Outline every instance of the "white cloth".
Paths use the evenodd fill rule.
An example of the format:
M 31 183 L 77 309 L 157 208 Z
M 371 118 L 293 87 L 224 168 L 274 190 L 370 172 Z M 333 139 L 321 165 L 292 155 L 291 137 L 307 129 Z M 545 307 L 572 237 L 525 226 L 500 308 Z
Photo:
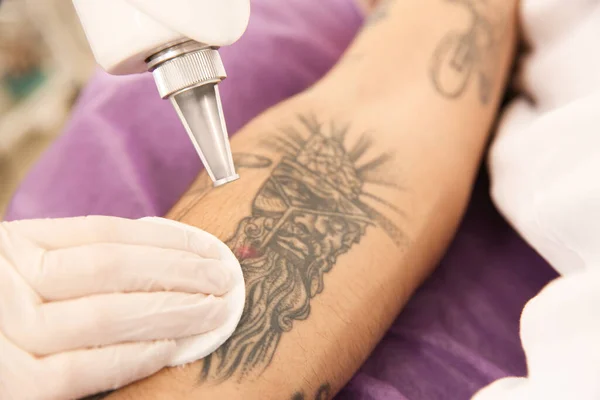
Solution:
M 520 7 L 521 24 L 531 51 L 522 61 L 517 82 L 522 93 L 505 111 L 490 153 L 489 161 L 492 184 L 492 196 L 498 208 L 523 237 L 563 276 L 552 283 L 526 305 L 521 320 L 521 338 L 527 359 L 528 377 L 503 379 L 480 391 L 473 399 L 480 400 L 561 400 L 565 399 L 592 400 L 600 399 L 600 78 L 600 0 L 522 0 Z
M 135 221 L 110 217 L 87 217 L 81 218 L 18 221 L 0 223 L 0 400 L 58 400 L 73 399 L 120 387 L 154 373 L 164 367 L 194 361 L 212 352 L 231 335 L 240 318 L 244 304 L 244 283 L 239 263 L 225 244 L 207 233 L 187 225 L 155 218 Z

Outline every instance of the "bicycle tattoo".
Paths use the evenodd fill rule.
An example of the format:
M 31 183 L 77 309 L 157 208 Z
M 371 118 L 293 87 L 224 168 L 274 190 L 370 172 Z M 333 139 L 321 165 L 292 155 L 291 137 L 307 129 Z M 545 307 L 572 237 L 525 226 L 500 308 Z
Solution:
M 503 19 L 494 21 L 502 15 L 492 8 L 489 0 L 445 0 L 463 6 L 469 13 L 471 17 L 470 27 L 465 31 L 452 31 L 445 35 L 437 47 L 432 58 L 430 73 L 434 86 L 439 93 L 448 98 L 455 99 L 461 96 L 465 91 L 472 79 L 478 80 L 480 102 L 485 105 L 490 101 L 493 87 L 493 79 L 498 61 L 495 56 L 500 44 L 501 31 L 504 24 L 500 23 Z M 489 16 L 494 15 L 493 21 Z

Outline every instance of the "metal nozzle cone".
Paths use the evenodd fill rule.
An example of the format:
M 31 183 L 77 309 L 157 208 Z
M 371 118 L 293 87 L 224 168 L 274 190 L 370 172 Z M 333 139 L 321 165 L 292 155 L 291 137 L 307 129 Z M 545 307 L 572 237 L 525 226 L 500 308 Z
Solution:
M 218 87 L 217 83 L 210 83 L 183 91 L 171 96 L 171 100 L 207 171 L 216 187 L 239 178 L 236 173 L 230 148 L 227 130 L 223 115 Z

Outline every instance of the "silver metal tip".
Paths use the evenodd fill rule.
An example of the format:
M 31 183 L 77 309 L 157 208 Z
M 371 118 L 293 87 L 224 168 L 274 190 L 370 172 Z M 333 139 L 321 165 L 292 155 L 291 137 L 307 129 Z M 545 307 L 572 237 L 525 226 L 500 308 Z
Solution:
M 218 85 L 226 76 L 222 62 L 217 50 L 213 49 L 192 41 L 187 41 L 168 48 L 148 59 L 148 67 L 153 73 L 161 98 L 170 98 L 194 146 L 216 187 L 240 178 L 235 172 L 226 125 L 224 119 Z
M 172 96 L 171 100 L 180 117 L 193 144 L 216 187 L 240 178 L 236 173 L 231 152 L 227 130 L 223 115 L 218 85 L 213 83 L 192 88 L 178 93 Z
M 237 174 L 236 174 L 229 177 L 221 179 L 214 181 L 214 187 L 218 187 L 223 185 L 234 181 L 239 179 L 241 177 Z

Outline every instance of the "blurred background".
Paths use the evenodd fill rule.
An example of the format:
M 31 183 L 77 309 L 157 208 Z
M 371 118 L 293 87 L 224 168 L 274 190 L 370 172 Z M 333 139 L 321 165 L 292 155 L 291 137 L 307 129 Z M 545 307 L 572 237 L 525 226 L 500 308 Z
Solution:
M 44 150 L 61 131 L 80 90 L 93 72 L 95 64 L 70 0 L 0 0 L 0 217 L 4 214 L 7 204 L 19 182 Z

